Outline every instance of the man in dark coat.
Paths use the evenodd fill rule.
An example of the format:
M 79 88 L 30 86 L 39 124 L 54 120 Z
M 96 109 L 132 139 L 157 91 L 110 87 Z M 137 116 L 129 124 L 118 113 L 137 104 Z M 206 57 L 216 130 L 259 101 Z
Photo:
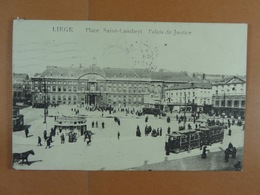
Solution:
M 117 137 L 119 141 L 120 138 L 120 132 L 118 130 Z
M 41 139 L 39 135 L 38 137 L 38 146 L 42 146 L 41 141 Z
M 160 133 L 159 131 L 161 137 L 162 135 L 162 128 L 160 128 Z
M 207 156 L 207 153 L 206 155 L 207 150 L 207 146 L 204 146 L 203 148 L 202 157 L 204 160 Z
M 167 133 L 170 134 L 171 130 L 170 126 L 169 128 L 168 126 Z
M 232 158 L 236 158 L 236 155 L 237 151 L 236 147 L 233 147 L 232 154 Z
M 228 162 L 229 160 L 229 152 L 228 147 L 225 151 L 225 161 Z
M 61 144 L 64 144 L 65 141 L 65 137 L 63 133 L 60 137 L 61 137 Z
M 231 128 L 230 130 L 229 128 L 228 135 L 231 136 L 232 130 L 231 132 Z
M 91 141 L 91 133 L 87 133 L 88 137 L 87 145 L 90 145 Z
M 105 126 L 105 123 L 103 121 L 102 123 L 102 127 L 104 130 Z
M 46 142 L 47 136 L 47 131 L 45 130 L 43 134 L 44 139 Z
M 47 147 L 52 148 L 50 147 L 51 141 L 49 137 L 46 139 L 46 144 L 47 142 L 45 149 L 47 149 Z
M 29 130 L 26 126 L 25 130 L 25 134 L 27 139 L 29 132 Z

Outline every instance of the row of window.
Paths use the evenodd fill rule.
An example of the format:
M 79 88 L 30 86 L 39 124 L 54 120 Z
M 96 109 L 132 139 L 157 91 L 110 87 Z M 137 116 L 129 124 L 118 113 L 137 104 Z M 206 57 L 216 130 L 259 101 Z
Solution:
M 150 87 L 152 91 L 153 90 L 158 89 L 156 90 L 161 90 L 162 86 L 163 85 L 153 85 L 155 84 L 150 85 L 149 83 L 142 84 L 144 83 L 134 83 L 130 82 L 126 83 L 120 83 L 116 82 L 118 83 L 98 83 L 98 86 L 103 87 L 105 88 L 106 86 L 112 88 L 122 87 L 123 88 L 131 87 L 140 88 L 148 90 Z M 46 82 L 46 85 L 63 85 L 67 86 L 76 85 L 80 85 L 80 87 L 84 87 L 90 84 L 94 85 L 97 83 L 93 83 L 85 81 L 81 82 L 75 81 L 34 81 L 34 86 L 39 86 L 44 85 L 44 82 Z M 165 88 L 178 85 L 179 84 L 170 84 L 167 86 L 166 84 Z
M 217 107 L 221 106 L 222 107 L 228 106 L 226 107 L 245 107 L 245 100 L 240 100 L 242 101 L 236 100 L 226 100 L 228 101 L 220 100 L 216 100 L 215 102 L 215 106 Z
M 189 92 L 175 92 L 176 97 L 177 96 L 185 96 L 185 93 L 186 93 L 187 96 L 190 96 L 192 93 L 192 96 L 196 96 L 196 92 L 195 91 L 191 92 L 189 90 Z M 203 90 L 205 91 L 201 90 L 200 93 L 202 94 L 205 93 L 203 94 L 208 93 L 209 95 L 211 91 L 209 90 Z M 173 92 L 169 93 L 171 92 L 166 92 L 166 95 L 169 96 L 169 95 L 173 96 L 174 94 Z M 199 91 L 197 91 L 198 92 L 199 94 Z

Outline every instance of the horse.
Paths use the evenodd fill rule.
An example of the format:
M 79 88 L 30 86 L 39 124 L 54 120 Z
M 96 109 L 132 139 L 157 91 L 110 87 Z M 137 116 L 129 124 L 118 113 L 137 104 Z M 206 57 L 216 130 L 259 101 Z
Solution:
M 28 157 L 30 154 L 33 155 L 35 154 L 33 150 L 31 150 L 21 153 L 13 153 L 13 163 L 18 162 L 21 160 L 22 160 L 21 163 L 23 164 L 25 160 L 26 162 L 26 164 L 29 165 L 28 158 Z

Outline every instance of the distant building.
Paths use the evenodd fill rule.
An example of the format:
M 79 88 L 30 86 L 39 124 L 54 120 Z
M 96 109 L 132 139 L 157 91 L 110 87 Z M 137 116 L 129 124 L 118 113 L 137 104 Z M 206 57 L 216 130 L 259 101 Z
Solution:
M 32 94 L 33 92 L 32 104 L 37 107 L 41 101 L 42 103 L 46 95 L 46 102 L 51 105 L 60 104 L 68 104 L 66 105 L 81 104 L 96 105 L 100 106 L 105 105 L 117 106 L 121 107 L 146 105 L 147 106 L 159 106 L 163 104 L 165 92 L 168 88 L 193 81 L 195 80 L 183 72 L 158 71 L 160 72 L 148 71 L 146 69 L 114 68 L 100 68 L 94 64 L 86 67 L 66 67 L 48 66 L 44 72 L 40 74 L 36 74 L 32 79 Z
M 19 74 L 13 73 L 13 78 L 12 76 L 13 82 L 13 98 L 14 104 L 18 102 L 28 104 L 32 103 L 31 102 L 31 82 L 29 76 L 26 74 Z
M 212 85 L 213 95 L 212 99 L 213 103 L 213 111 L 218 115 L 230 117 L 232 116 L 236 118 L 244 118 L 246 99 L 245 101 L 246 93 L 246 82 L 244 77 L 233 76 L 223 82 L 219 82 Z
M 209 83 L 195 83 L 191 82 L 191 83 L 182 84 L 177 86 L 172 87 L 167 89 L 165 93 L 165 99 L 166 103 L 170 109 L 178 110 L 178 111 L 182 108 L 186 107 L 188 111 L 198 111 L 200 110 L 206 112 L 210 112 L 212 103 L 212 85 Z

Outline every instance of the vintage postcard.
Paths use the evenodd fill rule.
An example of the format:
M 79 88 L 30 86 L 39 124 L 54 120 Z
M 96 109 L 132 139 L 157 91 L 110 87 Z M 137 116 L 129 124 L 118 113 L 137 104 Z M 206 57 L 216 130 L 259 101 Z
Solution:
M 131 22 L 76 21 L 14 20 L 13 25 L 13 135 L 12 139 L 13 153 L 13 169 L 26 170 L 142 170 L 150 171 L 165 170 L 177 171 L 220 170 L 238 171 L 243 169 L 243 156 L 245 124 L 246 88 L 247 24 L 195 23 Z

